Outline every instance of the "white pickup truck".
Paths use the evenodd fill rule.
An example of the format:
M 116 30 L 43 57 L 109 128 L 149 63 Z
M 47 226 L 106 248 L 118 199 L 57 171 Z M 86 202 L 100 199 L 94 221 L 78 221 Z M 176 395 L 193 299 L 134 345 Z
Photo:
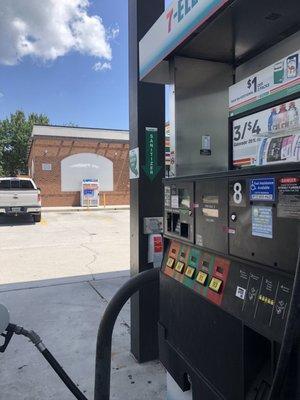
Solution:
M 41 222 L 41 195 L 40 191 L 36 186 L 32 179 L 28 178 L 0 178 L 0 214 L 3 213 L 9 215 L 18 215 L 31 214 L 35 222 Z

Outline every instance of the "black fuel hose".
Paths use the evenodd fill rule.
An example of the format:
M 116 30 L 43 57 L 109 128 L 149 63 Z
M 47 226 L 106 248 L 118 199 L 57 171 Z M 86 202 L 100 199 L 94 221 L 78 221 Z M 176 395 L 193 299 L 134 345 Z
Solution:
M 42 354 L 47 361 L 57 374 L 65 385 L 66 385 L 73 395 L 79 400 L 88 400 L 66 373 L 59 363 L 57 361 L 49 351 L 50 350 L 46 349 L 42 352 Z
M 272 386 L 269 395 L 268 400 L 280 400 L 282 392 L 287 376 L 288 368 L 294 346 L 299 338 L 300 298 L 300 248 L 299 248 L 293 288 L 289 310 L 280 352 Z M 296 364 L 297 371 L 293 371 L 294 378 L 294 382 L 290 382 L 288 386 L 293 386 L 292 390 L 299 392 L 299 371 L 299 366 Z M 289 397 L 289 399 L 297 399 L 300 397 Z
M 96 354 L 95 385 L 94 400 L 109 400 L 110 396 L 110 385 L 111 363 L 111 355 L 112 335 L 115 323 L 118 316 L 123 307 L 130 297 L 145 286 L 154 282 L 158 282 L 160 269 L 158 268 L 154 268 L 141 273 L 140 273 L 132 278 L 122 286 L 114 296 L 108 305 L 101 321 L 98 332 Z
M 155 268 L 141 273 L 132 278 L 120 288 L 108 305 L 101 321 L 99 328 L 97 341 L 96 362 L 95 385 L 95 400 L 100 400 L 109 399 L 110 393 L 110 379 L 111 357 L 111 346 L 113 329 L 117 318 L 125 303 L 129 300 L 131 296 L 146 285 L 158 281 L 159 273 L 159 269 Z M 29 331 L 20 326 L 13 324 L 9 324 L 6 330 L 9 333 L 23 336 L 27 338 L 33 343 L 43 356 L 72 394 L 79 400 L 88 400 L 85 396 L 67 374 L 62 367 L 46 347 L 37 333 L 33 331 Z
M 69 377 L 61 366 L 50 352 L 44 345 L 40 337 L 33 331 L 29 331 L 17 325 L 9 324 L 8 329 L 7 327 L 7 332 L 11 332 L 17 335 L 21 335 L 26 337 L 33 343 L 63 382 L 74 396 L 79 400 L 87 400 L 83 393 L 79 390 L 75 383 Z

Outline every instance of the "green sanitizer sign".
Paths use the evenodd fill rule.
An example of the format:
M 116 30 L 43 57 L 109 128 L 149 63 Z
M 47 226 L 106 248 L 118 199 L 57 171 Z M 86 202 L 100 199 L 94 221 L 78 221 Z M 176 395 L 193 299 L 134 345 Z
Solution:
M 152 182 L 156 177 L 160 171 L 162 167 L 158 165 L 158 130 L 157 128 L 153 128 L 147 127 L 145 131 L 146 139 L 146 148 L 145 165 L 142 167 L 145 173 Z

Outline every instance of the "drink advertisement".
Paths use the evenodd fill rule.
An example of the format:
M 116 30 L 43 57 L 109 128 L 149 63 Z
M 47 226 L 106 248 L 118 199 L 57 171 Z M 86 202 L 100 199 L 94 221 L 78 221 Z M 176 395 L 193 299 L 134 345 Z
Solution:
M 294 93 L 300 90 L 300 51 L 296 51 L 283 59 L 247 78 L 237 83 L 229 88 L 229 108 L 230 116 L 238 115 L 239 113 L 248 111 L 258 106 L 264 105 Z
M 233 121 L 233 166 L 238 167 L 244 167 L 270 165 L 295 162 L 300 161 L 300 99 L 296 99 L 268 109 L 264 111 Z

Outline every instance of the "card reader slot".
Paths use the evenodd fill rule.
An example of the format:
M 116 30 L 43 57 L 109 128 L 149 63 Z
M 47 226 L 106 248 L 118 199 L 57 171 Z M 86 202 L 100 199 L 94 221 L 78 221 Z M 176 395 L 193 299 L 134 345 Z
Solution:
M 189 238 L 189 224 L 185 223 L 181 223 L 180 226 L 180 236 L 184 238 Z

